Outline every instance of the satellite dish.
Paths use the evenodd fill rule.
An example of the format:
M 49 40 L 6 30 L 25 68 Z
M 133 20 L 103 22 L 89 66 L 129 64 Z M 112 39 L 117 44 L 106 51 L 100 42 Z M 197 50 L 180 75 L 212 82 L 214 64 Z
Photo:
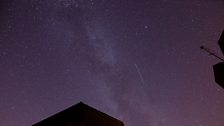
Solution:
M 213 56 L 222 61 L 223 62 L 218 63 L 214 65 L 213 64 L 213 69 L 215 80 L 215 82 L 223 88 L 224 88 L 224 59 L 218 56 L 207 48 L 206 48 L 203 46 L 200 47 L 200 48 L 208 53 Z M 218 42 L 219 45 L 223 54 L 224 54 L 224 31 L 223 31 Z

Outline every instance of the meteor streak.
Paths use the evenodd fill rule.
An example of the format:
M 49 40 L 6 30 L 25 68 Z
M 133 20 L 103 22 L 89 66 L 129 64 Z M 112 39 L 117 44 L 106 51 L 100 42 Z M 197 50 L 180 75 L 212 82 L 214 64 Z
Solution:
M 145 82 L 141 72 L 137 64 L 134 64 L 140 78 L 142 85 L 145 85 Z

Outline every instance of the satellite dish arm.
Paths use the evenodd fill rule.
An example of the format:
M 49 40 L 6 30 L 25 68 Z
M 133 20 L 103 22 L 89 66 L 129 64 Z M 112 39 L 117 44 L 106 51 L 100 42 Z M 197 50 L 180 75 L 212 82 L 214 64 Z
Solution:
M 205 51 L 211 55 L 224 62 L 224 59 L 218 56 L 214 53 L 209 50 L 210 49 L 203 47 L 205 46 L 200 46 L 200 50 L 201 49 Z

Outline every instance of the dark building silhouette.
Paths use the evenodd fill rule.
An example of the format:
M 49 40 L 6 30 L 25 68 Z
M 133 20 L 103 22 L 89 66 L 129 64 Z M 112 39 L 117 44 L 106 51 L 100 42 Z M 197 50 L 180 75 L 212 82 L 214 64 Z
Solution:
M 220 63 L 214 65 L 213 68 L 215 78 L 215 82 L 223 88 L 224 88 L 224 62 L 220 62 Z
M 114 118 L 91 107 L 81 102 L 67 109 L 52 116 L 33 125 L 31 126 L 124 126 L 124 125 L 121 121 Z
M 224 54 L 224 31 L 223 31 L 218 42 L 219 45 L 223 54 Z
M 215 82 L 223 88 L 224 88 L 224 62 L 220 62 L 220 63 L 213 65 L 213 69 L 215 78 Z M 218 42 L 219 45 L 223 54 L 224 54 L 224 31 L 223 31 Z

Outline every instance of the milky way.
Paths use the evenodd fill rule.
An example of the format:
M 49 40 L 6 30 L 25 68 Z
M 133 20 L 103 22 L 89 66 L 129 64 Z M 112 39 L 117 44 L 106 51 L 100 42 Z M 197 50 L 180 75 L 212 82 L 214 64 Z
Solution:
M 224 125 L 224 90 L 215 83 L 213 77 L 212 66 L 220 61 L 199 50 L 201 45 L 211 48 L 214 52 L 223 57 L 217 43 L 224 26 L 224 4 L 222 0 L 139 0 L 53 0 L 49 1 L 31 0 L 0 0 L 0 7 L 0 126 L 24 126 L 33 124 L 81 101 L 124 122 L 126 126 L 219 126 Z

